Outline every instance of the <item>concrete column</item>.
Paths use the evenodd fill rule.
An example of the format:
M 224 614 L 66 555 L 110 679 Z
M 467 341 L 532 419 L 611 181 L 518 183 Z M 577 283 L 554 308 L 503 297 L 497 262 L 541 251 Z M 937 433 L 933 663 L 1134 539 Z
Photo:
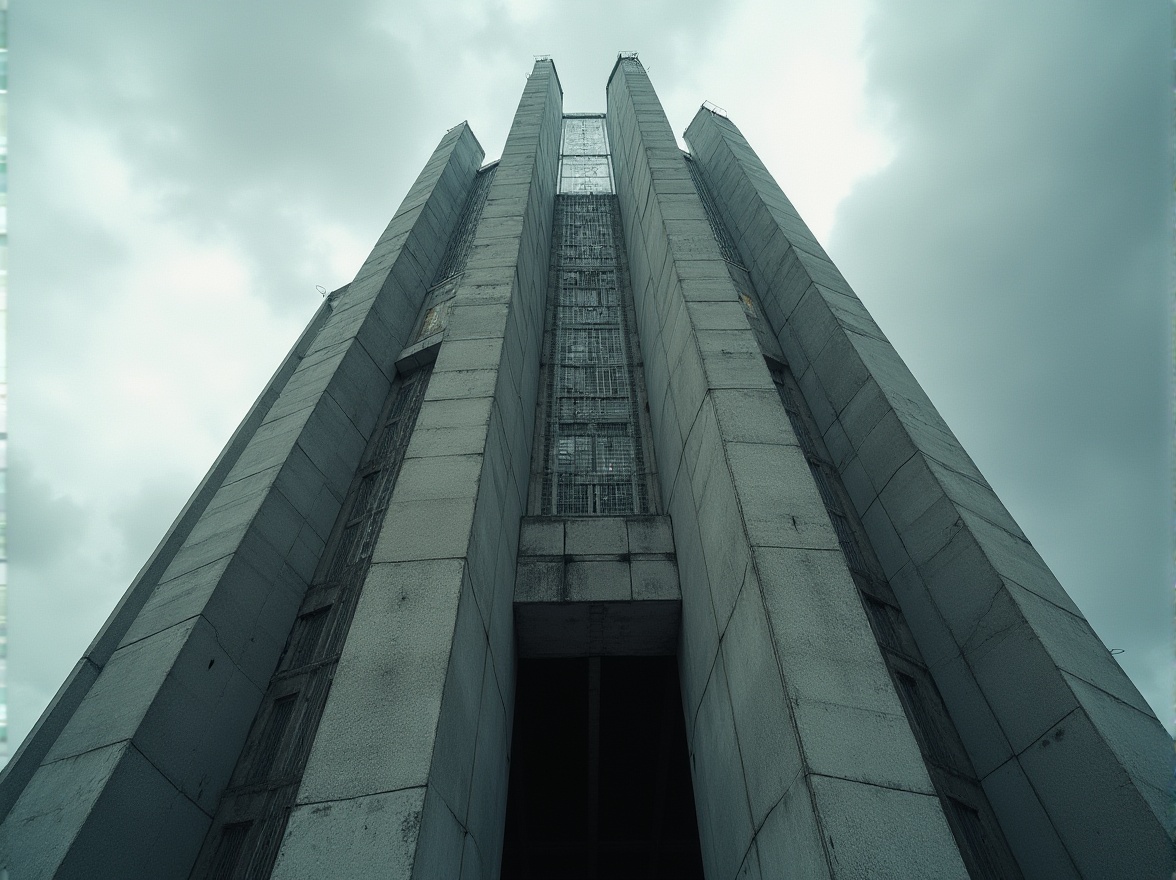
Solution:
M 1027 877 L 1161 877 L 1174 869 L 1169 822 L 1172 740 L 1038 555 L 731 120 L 701 109 L 685 133 L 760 293 L 763 308 L 803 392 L 1010 843 Z
M 966 877 L 966 873 L 802 452 L 787 419 L 711 231 L 688 169 L 645 72 L 636 60 L 621 59 L 608 82 L 608 122 L 638 318 L 663 497 L 672 516 L 681 585 L 683 626 L 679 657 L 702 848 L 707 877 Z
M 515 672 L 512 605 L 520 521 L 527 495 L 562 114 L 562 94 L 553 63 L 539 60 L 529 78 L 487 198 L 417 424 L 378 541 L 273 876 L 277 878 L 468 878 L 496 876 L 500 864 Z
M 135 619 L 158 584 L 162 575 L 204 512 L 327 320 L 340 290 L 324 301 L 312 319 L 167 532 L 159 545 L 137 575 L 81 658 L 75 665 L 28 735 L 0 773 L 0 824 L 4 820 Z
M 0 865 L 19 878 L 75 877 L 186 878 L 281 652 L 300 602 L 388 390 L 396 354 L 404 344 L 482 154 L 466 125 L 451 130 L 443 139 L 354 282 L 333 300 L 324 323 L 251 415 L 198 494 L 199 514 L 167 539 L 150 564 L 163 569 L 155 586 L 122 607 L 99 639 L 118 643 L 62 727 L 0 828 Z

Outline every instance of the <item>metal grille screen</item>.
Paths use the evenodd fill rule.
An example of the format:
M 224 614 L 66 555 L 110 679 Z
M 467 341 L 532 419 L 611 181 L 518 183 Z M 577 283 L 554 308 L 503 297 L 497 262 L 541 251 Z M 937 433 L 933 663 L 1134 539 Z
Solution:
M 572 516 L 619 515 L 650 513 L 650 477 L 644 445 L 636 375 L 639 367 L 619 225 L 619 213 L 614 195 L 561 195 L 556 198 L 548 324 L 544 352 L 546 372 L 546 433 L 543 444 L 542 496 L 537 513 Z
M 427 293 L 426 304 L 412 341 L 421 340 L 443 331 L 447 324 L 448 314 L 473 244 L 477 228 L 497 166 L 496 164 L 479 171 L 450 238 L 439 268 Z
M 604 117 L 596 115 L 565 116 L 563 126 L 559 180 L 559 193 L 613 193 L 612 173 Z
M 401 378 L 390 394 L 381 428 L 371 441 L 336 525 L 337 536 L 307 594 L 258 716 L 218 810 L 192 878 L 258 879 L 269 878 L 325 704 L 380 528 L 406 452 L 431 374 L 431 364 Z
M 488 192 L 497 168 L 497 164 L 478 172 L 471 190 L 463 207 L 461 215 L 448 243 L 446 251 L 433 282 L 434 287 L 451 277 L 464 271 L 465 264 L 472 247 L 475 231 L 487 198 Z

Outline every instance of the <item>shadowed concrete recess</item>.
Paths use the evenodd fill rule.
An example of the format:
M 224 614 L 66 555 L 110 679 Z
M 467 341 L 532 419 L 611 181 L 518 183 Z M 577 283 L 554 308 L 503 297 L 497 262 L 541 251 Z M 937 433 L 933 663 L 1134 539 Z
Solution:
M 621 53 L 605 86 L 605 113 L 566 113 L 554 61 L 536 59 L 499 159 L 490 163 L 465 123 L 448 130 L 353 281 L 329 296 L 0 778 L 0 868 L 16 878 L 585 878 L 1159 878 L 1172 874 L 1171 739 L 1019 528 L 731 119 L 703 106 L 678 143 L 640 59 Z

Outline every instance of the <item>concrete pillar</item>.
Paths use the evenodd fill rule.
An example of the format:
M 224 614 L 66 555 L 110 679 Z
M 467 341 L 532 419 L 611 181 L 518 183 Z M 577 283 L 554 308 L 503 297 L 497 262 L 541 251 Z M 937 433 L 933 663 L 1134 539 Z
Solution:
M 685 134 L 761 296 L 762 305 L 817 422 L 1011 846 L 1027 877 L 1161 877 L 1173 872 L 1169 819 L 1172 740 L 1038 555 L 734 124 L 728 119 L 701 109 Z
M 0 824 L 4 820 L 64 728 L 158 584 L 161 577 L 219 489 L 330 315 L 333 303 L 341 291 L 337 291 L 324 301 L 312 319 L 167 532 L 161 542 L 144 565 L 18 749 L 0 772 Z
M 90 686 L 59 729 L 0 829 L 0 866 L 20 879 L 57 877 L 186 878 L 284 644 L 300 602 L 388 390 L 397 353 L 404 343 L 483 153 L 465 124 L 450 131 L 442 140 L 354 282 L 331 302 L 325 320 L 281 371 L 200 490 L 190 509 L 150 563 L 159 585 L 137 583 L 97 642 L 114 646 Z
M 386 517 L 274 871 L 274 878 L 467 878 L 496 876 L 500 864 L 515 672 L 512 605 L 520 521 L 527 495 L 562 114 L 562 94 L 553 63 L 538 60 L 528 81 L 485 203 L 417 424 Z
M 683 158 L 654 91 L 638 61 L 622 58 L 608 81 L 608 123 L 642 345 L 663 498 L 672 517 L 681 584 L 683 628 L 679 656 L 702 849 L 707 878 L 892 876 L 938 878 L 967 876 L 812 478 L 743 311 Z

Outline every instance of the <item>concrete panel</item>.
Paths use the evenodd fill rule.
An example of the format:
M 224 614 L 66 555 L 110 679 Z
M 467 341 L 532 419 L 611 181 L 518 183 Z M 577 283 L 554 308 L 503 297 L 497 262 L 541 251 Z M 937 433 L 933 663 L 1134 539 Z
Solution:
M 666 656 L 676 652 L 681 615 L 681 600 L 670 520 L 666 515 L 602 518 L 527 517 L 523 520 L 514 595 L 514 625 L 520 657 L 570 657 L 592 655 L 629 656 Z
M 220 646 L 212 629 L 202 618 L 195 618 L 116 652 L 45 760 L 50 763 L 129 740 L 180 790 L 209 813 L 214 810 L 253 717 L 262 689 L 243 676 Z
M 394 495 L 384 519 L 384 524 L 372 555 L 374 563 L 429 559 L 463 558 L 466 554 L 472 527 L 475 501 L 468 498 L 449 498 L 410 502 L 400 502 Z
M 26 789 L 13 811 L 11 820 L 0 827 L 0 863 L 12 876 L 49 878 L 68 855 L 72 842 L 131 746 L 124 741 L 51 763 L 38 769 L 35 784 Z
M 865 613 L 839 551 L 756 548 L 754 556 L 779 661 L 792 699 L 817 699 L 887 714 L 902 712 L 869 629 Z M 915 749 L 912 736 L 908 744 Z
M 818 776 L 811 781 L 834 877 L 850 880 L 869 876 L 914 878 L 967 880 L 968 876 L 936 796 Z M 864 812 L 877 820 L 863 826 L 859 817 Z
M 566 599 L 564 587 L 564 563 L 562 559 L 554 561 L 533 560 L 529 559 L 519 563 L 517 570 L 515 592 L 515 601 L 521 603 L 556 603 Z
M 292 812 L 272 876 L 273 880 L 319 880 L 327 876 L 341 880 L 364 880 L 376 876 L 397 880 L 407 880 L 411 876 L 425 799 L 425 787 L 420 786 L 325 803 L 300 804 Z
M 1075 708 L 1078 703 L 1051 658 L 1008 594 L 1003 592 L 997 594 L 966 647 L 965 656 L 986 699 L 998 718 L 1013 750 L 1019 753 Z
M 484 862 L 480 851 L 473 835 L 467 832 L 464 838 L 460 874 L 460 880 L 476 880 L 492 873 L 487 869 L 486 864 L 496 864 L 492 862 Z
M 519 553 L 523 556 L 564 556 L 564 521 L 560 519 L 551 519 L 535 517 L 528 517 L 522 522 L 519 541 Z
M 711 397 L 719 429 L 719 434 L 725 441 L 739 443 L 778 444 L 795 441 L 785 412 L 774 389 L 725 389 L 712 393 Z
M 565 552 L 569 555 L 580 556 L 628 554 L 629 550 L 626 520 L 620 517 L 594 517 L 596 518 L 573 519 L 566 520 L 565 534 L 566 538 Z
M 707 876 L 722 877 L 734 875 L 743 861 L 754 834 L 745 784 L 745 774 L 735 730 L 732 704 L 728 691 L 723 656 L 719 653 L 695 720 L 691 749 L 694 788 L 704 866 Z
M 826 549 L 837 549 L 839 545 L 804 455 L 798 447 L 792 446 L 727 442 L 724 449 L 739 495 L 739 504 L 749 539 L 754 546 Z
M 629 550 L 634 554 L 674 553 L 672 525 L 668 517 L 664 516 L 627 518 Z
M 597 601 L 629 601 L 632 597 L 632 591 L 629 563 L 617 560 L 572 560 L 565 565 L 566 593 L 567 599 L 574 602 Z
M 739 501 L 728 472 L 724 468 L 709 480 L 699 502 L 698 519 L 711 595 L 720 632 L 724 631 L 732 613 L 737 595 L 752 573 L 751 550 L 741 529 Z
M 1019 756 L 1020 764 L 1038 796 L 1045 804 L 1067 850 L 1085 876 L 1108 878 L 1168 877 L 1176 862 L 1172 841 L 1151 809 L 1138 795 L 1130 773 L 1108 749 L 1105 737 L 1109 731 L 1095 729 L 1088 716 L 1079 709 L 1064 718 Z M 1104 795 L 1095 801 L 1086 795 L 1093 788 Z M 1083 767 L 1082 774 L 1074 773 L 1072 767 Z
M 299 791 L 299 803 L 313 803 L 359 797 L 372 793 L 426 784 L 461 590 L 463 563 L 459 560 L 431 561 L 373 565 L 366 580 Z M 371 682 L 381 682 L 381 699 L 372 699 Z
M 682 632 L 678 655 L 688 737 L 693 735 L 693 723 L 719 647 L 719 633 L 696 522 L 692 515 L 680 514 L 671 507 L 676 533 L 680 585 L 682 592 Z M 689 502 L 684 501 L 681 505 L 684 509 Z
M 759 880 L 764 876 L 761 871 L 760 863 L 757 849 L 754 839 L 747 853 L 737 875 L 737 880 Z
M 805 750 L 805 757 L 809 772 L 889 788 L 934 796 L 935 792 L 920 753 L 906 746 L 911 734 L 908 720 L 900 705 L 891 713 L 830 702 L 801 700 L 793 704 L 793 718 Z M 891 748 L 892 743 L 903 744 L 902 748 Z
M 474 759 L 474 745 L 480 723 L 481 701 L 487 664 L 487 637 L 471 588 L 467 581 L 459 604 L 433 750 L 432 765 L 429 776 L 430 786 L 445 802 L 453 813 L 464 820 L 468 806 Z
M 209 817 L 179 791 L 132 745 L 123 743 L 43 767 L 16 806 L 10 821 L 0 833 L 0 865 L 13 878 L 72 878 L 94 878 L 97 865 L 103 877 L 150 877 L 162 880 L 182 880 L 186 878 L 209 824 Z
M 633 601 L 651 600 L 680 601 L 680 589 L 676 562 L 668 559 L 632 559 L 630 565 L 630 571 Z
M 982 780 L 996 768 L 1006 763 L 1013 753 L 1007 738 L 965 658 L 955 654 L 930 667 L 938 689 L 968 753 L 978 778 Z
M 1115 697 L 1071 675 L 1064 673 L 1065 678 L 1086 714 L 1092 727 L 1100 731 L 1109 731 L 1119 735 L 1107 737 L 1107 741 L 1115 750 L 1114 757 L 1130 776 L 1144 780 L 1167 781 L 1172 771 L 1172 762 L 1168 756 L 1162 728 L 1157 727 L 1150 709 L 1144 711 L 1125 705 Z M 1161 825 L 1167 824 L 1172 803 L 1170 790 L 1159 784 L 1152 784 L 1142 788 L 1149 807 Z
M 762 876 L 766 878 L 812 878 L 818 880 L 834 876 L 812 805 L 808 786 L 799 778 L 774 805 L 758 831 L 755 842 Z
M 1009 760 L 983 778 L 983 787 L 991 805 L 1001 820 L 1002 830 L 1017 861 L 1027 878 L 1058 878 L 1062 880 L 1075 880 L 1081 876 L 1078 870 L 1018 761 Z
M 465 822 L 470 837 L 475 841 L 479 861 L 488 875 L 496 873 L 501 857 L 508 787 L 509 765 L 510 720 L 507 715 L 500 688 L 496 678 L 492 659 L 488 656 L 483 681 L 473 771 L 473 777 L 486 782 L 472 791 Z M 467 873 L 467 863 L 463 860 L 463 875 Z M 467 839 L 467 858 L 470 853 Z
M 791 714 L 775 654 L 771 633 L 759 591 L 752 586 L 741 591 L 732 619 L 722 639 L 723 667 L 730 672 L 728 678 L 734 720 L 739 747 L 745 766 L 753 769 L 747 775 L 747 795 L 754 827 L 759 828 L 788 789 L 796 784 L 803 771 L 803 764 Z

